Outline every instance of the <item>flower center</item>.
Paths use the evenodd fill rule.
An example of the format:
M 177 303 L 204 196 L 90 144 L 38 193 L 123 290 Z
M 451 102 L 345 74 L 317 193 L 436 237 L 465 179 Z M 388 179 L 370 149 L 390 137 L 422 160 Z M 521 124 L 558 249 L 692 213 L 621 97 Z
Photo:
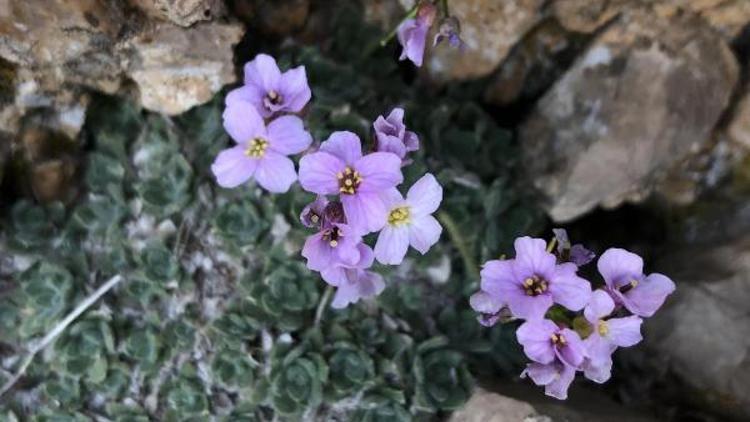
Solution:
M 533 275 L 533 276 L 526 278 L 523 283 L 523 288 L 527 296 L 537 296 L 547 291 L 548 287 L 548 282 L 542 278 L 537 275 Z
M 551 335 L 552 344 L 560 346 L 565 346 L 567 343 L 565 337 L 561 334 L 556 333 Z
M 273 106 L 277 106 L 283 102 L 283 98 L 279 93 L 274 90 L 270 90 L 266 95 L 263 100 L 266 107 L 270 109 L 272 105 Z
M 410 219 L 410 214 L 409 207 L 401 207 L 395 208 L 390 211 L 388 218 L 388 223 L 393 226 L 397 226 L 409 223 Z
M 609 333 L 609 329 L 607 321 L 601 320 L 598 322 L 598 326 L 597 329 L 600 336 L 605 336 Z
M 355 193 L 357 189 L 363 180 L 359 173 L 347 165 L 343 172 L 340 172 L 336 175 L 339 182 L 339 191 L 342 193 L 351 195 Z
M 249 157 L 258 158 L 263 157 L 268 146 L 268 141 L 260 137 L 256 137 L 249 142 L 247 147 L 245 151 L 245 155 Z
M 619 287 L 619 291 L 624 294 L 636 287 L 639 283 L 639 281 L 635 279 L 631 279 L 630 282 Z
M 339 227 L 334 227 L 330 229 L 326 229 L 323 233 L 323 240 L 327 241 L 330 246 L 334 248 L 338 246 L 339 241 L 342 236 Z

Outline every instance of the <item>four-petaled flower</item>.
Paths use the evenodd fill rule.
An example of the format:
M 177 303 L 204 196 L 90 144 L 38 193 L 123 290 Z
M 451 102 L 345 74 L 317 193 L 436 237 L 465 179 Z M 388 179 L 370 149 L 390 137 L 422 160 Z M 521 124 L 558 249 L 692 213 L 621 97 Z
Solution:
M 401 108 L 394 108 L 387 117 L 379 116 L 373 124 L 377 142 L 377 150 L 383 152 L 390 152 L 395 154 L 403 160 L 408 152 L 419 150 L 419 139 L 416 133 L 407 130 L 403 122 L 404 116 L 404 110 Z
M 244 66 L 244 85 L 231 91 L 226 97 L 227 107 L 237 102 L 252 104 L 262 117 L 268 118 L 277 113 L 285 112 L 294 113 L 301 111 L 311 98 L 311 91 L 308 85 L 306 73 L 304 66 L 294 68 L 282 73 L 278 67 L 274 58 L 265 54 L 260 54 Z
M 612 363 L 611 354 L 619 347 L 629 347 L 639 343 L 642 339 L 640 329 L 642 322 L 641 318 L 633 315 L 625 317 L 604 319 L 614 311 L 615 303 L 606 291 L 597 290 L 592 293 L 590 302 L 584 309 L 585 318 L 591 326 L 591 334 L 583 341 L 587 351 L 587 357 L 582 367 L 585 377 L 601 384 L 610 378 Z
M 574 311 L 580 310 L 588 303 L 591 292 L 590 283 L 577 275 L 577 265 L 570 263 L 556 264 L 556 259 L 554 255 L 546 251 L 546 244 L 545 240 L 522 237 L 515 240 L 516 258 L 511 260 L 494 260 L 486 263 L 481 272 L 481 289 L 489 294 L 501 299 L 507 304 L 514 316 L 524 319 L 541 319 L 554 302 Z
M 442 199 L 442 188 L 432 174 L 427 173 L 410 188 L 405 200 L 395 187 L 384 195 L 388 212 L 387 222 L 384 228 L 380 231 L 375 247 L 375 256 L 379 263 L 397 265 L 401 263 L 410 245 L 422 254 L 426 253 L 439 239 L 442 229 L 439 223 L 431 214 L 437 210 Z
M 674 291 L 675 286 L 671 279 L 664 275 L 658 273 L 654 273 L 647 276 L 643 274 L 643 261 L 641 257 L 635 254 L 619 248 L 610 248 L 602 254 L 597 263 L 598 270 L 604 279 L 608 291 L 617 304 L 621 304 L 633 314 L 643 317 L 650 317 L 661 307 L 667 296 Z
M 342 223 L 327 223 L 322 225 L 321 230 L 307 239 L 302 250 L 302 256 L 307 259 L 307 267 L 312 270 L 317 271 L 322 271 L 330 267 L 339 263 L 354 265 L 360 260 L 360 253 L 357 246 L 361 241 L 361 235 L 350 226 Z
M 534 363 L 530 364 L 523 374 L 528 374 L 537 385 L 545 385 L 546 394 L 564 400 L 567 396 L 567 390 L 574 377 L 577 368 L 584 362 L 587 352 L 579 335 L 571 329 L 558 327 L 554 322 L 546 319 L 527 321 L 517 329 L 517 340 L 523 347 L 525 353 Z
M 236 101 L 227 106 L 223 114 L 224 126 L 230 136 L 236 143 L 234 147 L 224 150 L 217 156 L 211 168 L 220 186 L 230 188 L 236 187 L 254 177 L 259 185 L 271 192 L 280 193 L 286 192 L 297 178 L 293 162 L 286 156 L 299 153 L 308 148 L 312 142 L 312 137 L 304 128 L 302 120 L 295 116 L 282 116 L 269 123 L 267 127 L 252 105 L 244 101 Z
M 352 132 L 335 132 L 321 146 L 319 151 L 305 156 L 300 161 L 300 183 L 305 190 L 321 195 L 339 195 L 349 225 L 361 230 L 364 234 L 381 229 L 386 224 L 387 210 L 381 194 L 402 183 L 401 160 L 393 153 L 375 152 L 363 156 L 359 138 Z

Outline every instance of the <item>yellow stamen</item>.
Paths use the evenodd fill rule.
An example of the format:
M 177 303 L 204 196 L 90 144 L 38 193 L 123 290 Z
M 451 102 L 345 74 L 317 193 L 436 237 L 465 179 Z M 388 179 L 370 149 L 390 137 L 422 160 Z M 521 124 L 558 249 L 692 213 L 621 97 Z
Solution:
M 245 151 L 245 155 L 249 157 L 255 158 L 259 158 L 263 157 L 268 146 L 268 141 L 260 137 L 256 137 L 249 141 L 247 147 Z
M 410 222 L 410 210 L 408 206 L 405 206 L 392 209 L 389 214 L 388 219 L 388 223 L 392 226 L 397 226 L 407 224 Z
M 598 333 L 602 336 L 606 336 L 609 332 L 609 328 L 607 322 L 603 320 L 600 320 L 598 324 Z
M 338 245 L 338 241 L 334 240 L 331 240 L 329 243 L 331 247 L 336 247 Z

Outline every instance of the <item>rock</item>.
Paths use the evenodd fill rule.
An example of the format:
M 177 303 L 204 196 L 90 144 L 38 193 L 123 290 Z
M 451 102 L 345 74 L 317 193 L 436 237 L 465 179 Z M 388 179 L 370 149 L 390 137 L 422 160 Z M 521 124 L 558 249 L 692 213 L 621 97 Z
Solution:
M 128 0 L 132 5 L 138 8 L 151 17 L 167 20 L 180 26 L 186 27 L 200 21 L 210 20 L 223 12 L 223 3 L 219 0 Z
M 4 61 L 0 63 L 0 97 L 6 92 L 14 92 L 14 101 L 0 103 L 0 123 L 8 124 L 11 131 L 16 131 L 19 118 L 30 108 L 49 107 L 60 115 L 61 123 L 73 128 L 81 113 L 67 108 L 69 104 L 58 97 L 65 96 L 79 97 L 82 91 L 92 89 L 110 94 L 118 92 L 132 79 L 140 86 L 145 108 L 172 114 L 179 113 L 208 100 L 224 85 L 235 81 L 232 60 L 232 49 L 244 32 L 240 23 L 194 23 L 211 18 L 224 5 L 217 0 L 130 0 L 138 8 L 129 8 L 127 3 L 115 0 L 30 0 L 26 1 L 0 0 L 0 56 Z M 165 22 L 154 22 L 147 17 L 156 15 L 181 25 L 194 25 L 189 28 L 181 28 Z M 11 83 L 6 83 L 6 75 L 10 75 Z
M 645 345 L 665 358 L 669 369 L 695 390 L 693 394 L 701 401 L 722 413 L 744 421 L 750 418 L 750 344 L 750 314 L 747 307 L 750 302 L 750 237 L 750 208 L 745 200 L 735 205 L 718 207 L 729 211 L 712 212 L 687 225 L 685 243 L 669 248 L 672 252 L 659 261 L 657 268 L 671 275 L 678 287 L 663 309 L 648 321 Z
M 209 101 L 225 84 L 234 79 L 234 71 L 231 46 L 237 43 L 244 32 L 242 28 L 233 24 L 206 23 L 184 30 L 168 24 L 160 24 L 154 29 L 138 36 L 129 43 L 133 56 L 132 65 L 128 69 L 128 73 L 139 87 L 142 105 L 146 108 L 168 114 L 178 114 L 196 105 Z
M 693 13 L 701 17 L 704 22 L 720 33 L 729 41 L 739 36 L 744 27 L 750 22 L 750 3 L 745 0 L 664 0 L 649 2 L 644 2 L 640 0 L 612 0 L 600 2 L 593 2 L 589 0 L 566 0 L 552 3 L 552 12 L 568 30 L 589 33 L 594 32 L 619 14 L 639 9 L 664 19 L 673 18 L 685 13 Z
M 565 75 L 544 95 L 520 129 L 524 166 L 530 179 L 543 196 L 548 213 L 556 221 L 569 221 L 598 206 L 614 207 L 625 201 L 642 201 L 669 169 L 708 142 L 713 128 L 728 103 L 738 76 L 738 65 L 726 43 L 696 17 L 682 16 L 667 20 L 642 12 L 626 13 L 599 35 Z
M 520 422 L 537 415 L 536 411 L 530 404 L 481 389 L 477 388 L 463 408 L 454 412 L 449 420 L 451 422 Z
M 565 421 L 590 422 L 608 421 L 613 422 L 654 422 L 651 418 L 624 408 L 599 392 L 581 388 L 577 384 L 572 388 L 569 400 L 563 402 L 543 396 L 543 390 L 527 384 L 514 384 L 508 383 L 503 385 L 500 394 L 477 388 L 467 403 L 460 409 L 454 412 L 448 421 L 453 422 L 561 422 Z
M 463 50 L 456 49 L 443 45 L 433 48 L 428 48 L 425 64 L 430 74 L 438 80 L 461 80 L 481 77 L 490 74 L 506 57 L 514 45 L 536 24 L 542 19 L 542 10 L 545 0 L 524 0 L 501 2 L 494 0 L 465 0 L 456 2 L 449 2 L 450 13 L 459 19 L 461 26 L 461 37 L 466 44 Z M 402 0 L 402 5 L 409 9 L 414 2 L 410 0 Z M 431 45 L 432 35 L 428 36 Z
M 741 146 L 750 151 L 750 84 L 745 89 L 742 97 L 736 106 L 731 121 L 728 126 L 727 133 L 730 140 L 736 144 Z
M 519 42 L 504 61 L 492 79 L 485 92 L 484 99 L 489 103 L 501 106 L 506 106 L 521 100 L 530 100 L 539 96 L 555 82 L 572 63 L 583 48 L 588 37 L 565 30 L 555 19 L 546 19 L 528 33 Z
M 303 27 L 307 19 L 310 7 L 309 0 L 277 0 L 272 2 L 262 1 L 256 3 L 257 17 L 255 21 L 263 33 L 270 35 L 282 36 L 290 34 L 298 30 Z

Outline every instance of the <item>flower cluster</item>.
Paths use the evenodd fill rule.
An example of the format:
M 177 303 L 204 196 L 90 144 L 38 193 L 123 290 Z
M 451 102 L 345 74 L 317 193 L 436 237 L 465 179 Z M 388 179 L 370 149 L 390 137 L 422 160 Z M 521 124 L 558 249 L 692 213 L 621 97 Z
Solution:
M 480 313 L 479 322 L 489 327 L 502 318 L 525 320 L 516 333 L 518 341 L 531 361 L 522 375 L 530 377 L 537 385 L 544 386 L 547 395 L 560 399 L 566 399 L 568 389 L 578 371 L 582 371 L 585 377 L 601 384 L 610 378 L 613 352 L 619 347 L 628 347 L 640 343 L 642 318 L 652 316 L 675 289 L 674 283 L 666 276 L 656 273 L 647 275 L 643 274 L 643 259 L 637 255 L 619 248 L 609 248 L 597 261 L 598 270 L 605 284 L 592 292 L 592 283 L 578 275 L 578 268 L 593 260 L 595 255 L 580 245 L 571 245 L 564 230 L 556 230 L 554 242 L 559 245 L 554 254 L 544 240 L 527 237 L 517 238 L 514 245 L 516 254 L 514 259 L 493 260 L 486 263 L 481 272 L 481 290 L 470 298 L 472 308 Z
M 418 141 L 414 133 L 406 131 L 402 121 L 403 111 L 397 108 L 385 119 L 381 117 L 374 123 L 378 150 L 363 155 L 360 139 L 352 132 L 334 132 L 320 147 L 318 151 L 303 157 L 300 161 L 300 183 L 305 190 L 320 196 L 304 209 L 300 217 L 303 224 L 319 231 L 307 239 L 302 251 L 309 269 L 320 272 L 323 279 L 338 289 L 331 306 L 343 307 L 362 298 L 377 295 L 384 289 L 384 283 L 381 276 L 369 270 L 375 260 L 383 264 L 397 265 L 402 262 L 410 245 L 423 254 L 438 241 L 442 228 L 431 214 L 436 211 L 442 199 L 442 189 L 432 174 L 426 174 L 409 189 L 405 198 L 396 187 L 403 182 L 401 168 L 406 162 L 406 152 L 417 149 Z M 363 236 L 379 231 L 374 250 L 363 242 Z
M 300 66 L 282 73 L 272 57 L 261 54 L 245 66 L 244 85 L 227 94 L 223 126 L 237 145 L 221 152 L 211 167 L 220 187 L 234 188 L 252 179 L 269 192 L 284 193 L 299 179 L 302 189 L 317 195 L 317 199 L 305 207 L 300 217 L 302 224 L 318 231 L 307 239 L 302 250 L 309 269 L 320 272 L 323 279 L 337 289 L 331 306 L 341 308 L 362 298 L 379 294 L 385 286 L 382 276 L 369 270 L 375 260 L 383 264 L 397 265 L 402 262 L 410 245 L 424 255 L 438 240 L 442 229 L 433 215 L 442 200 L 442 189 L 433 175 L 425 174 L 408 191 L 405 198 L 397 188 L 403 181 L 402 168 L 412 162 L 408 154 L 419 149 L 419 137 L 404 126 L 404 109 L 394 108 L 387 117 L 379 116 L 373 124 L 375 151 L 365 153 L 358 135 L 345 131 L 334 132 L 314 151 L 310 149 L 313 139 L 298 116 L 288 114 L 300 112 L 310 100 L 311 94 L 304 67 Z M 374 249 L 363 242 L 363 236 L 379 231 Z M 299 162 L 299 177 L 289 156 L 307 151 Z
M 397 29 L 398 42 L 404 47 L 399 60 L 409 59 L 417 66 L 422 66 L 428 34 L 435 21 L 438 14 L 438 9 L 431 1 L 421 0 L 413 10 L 414 16 L 404 20 Z M 444 17 L 440 22 L 433 41 L 433 47 L 446 40 L 451 47 L 462 48 L 463 42 L 460 37 L 460 24 L 457 18 L 448 15 L 448 10 L 443 10 Z
M 293 162 L 288 156 L 303 152 L 312 144 L 312 137 L 304 128 L 303 121 L 297 116 L 286 114 L 300 112 L 311 99 L 305 68 L 301 66 L 282 73 L 273 58 L 261 53 L 244 67 L 244 85 L 231 91 L 226 98 L 226 106 L 223 116 L 224 127 L 236 145 L 221 152 L 211 167 L 219 185 L 223 187 L 234 188 L 254 178 L 258 184 L 270 192 L 285 193 L 297 179 Z

